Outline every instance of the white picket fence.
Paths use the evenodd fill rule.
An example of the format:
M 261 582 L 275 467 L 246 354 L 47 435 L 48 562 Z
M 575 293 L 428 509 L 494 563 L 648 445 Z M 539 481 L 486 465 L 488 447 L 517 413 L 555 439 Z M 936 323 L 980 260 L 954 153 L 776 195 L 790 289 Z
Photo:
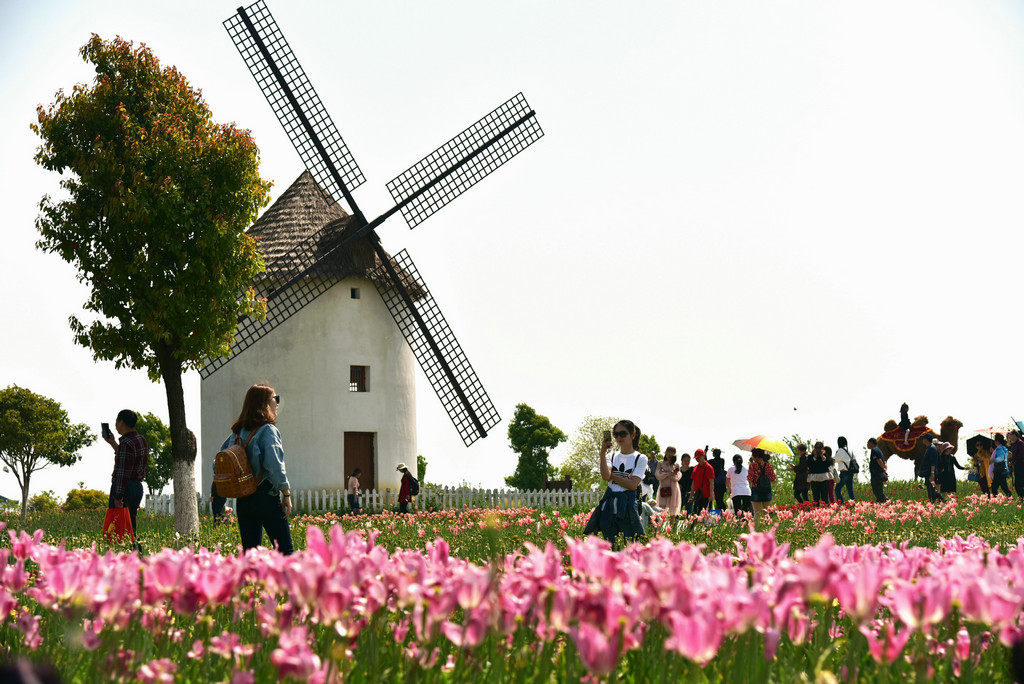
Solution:
M 470 508 L 485 508 L 504 509 L 525 507 L 538 508 L 552 508 L 572 506 L 594 506 L 600 499 L 604 490 L 570 491 L 520 491 L 516 490 L 459 488 L 424 486 L 415 500 L 417 508 L 440 510 Z M 297 511 L 310 513 L 331 511 L 340 512 L 347 509 L 345 492 L 339 489 L 329 490 L 308 490 L 292 490 L 293 503 Z M 374 490 L 362 491 L 359 496 L 360 505 L 366 512 L 398 507 L 398 491 L 387 488 L 382 491 Z M 174 494 L 148 494 L 145 500 L 145 510 L 151 513 L 174 514 Z M 212 511 L 210 496 L 197 495 L 199 510 L 208 514 Z M 228 499 L 226 505 L 233 508 L 236 504 L 234 499 Z

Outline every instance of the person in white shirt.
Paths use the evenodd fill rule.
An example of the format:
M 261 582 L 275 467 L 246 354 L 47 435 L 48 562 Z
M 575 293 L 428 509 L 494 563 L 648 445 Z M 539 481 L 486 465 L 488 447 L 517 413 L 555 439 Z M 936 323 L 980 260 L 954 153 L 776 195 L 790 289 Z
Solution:
M 627 541 L 644 538 L 644 530 L 640 520 L 637 492 L 647 468 L 648 460 L 638 449 L 641 430 L 630 420 L 620 420 L 614 427 L 609 437 L 602 443 L 600 453 L 600 470 L 602 478 L 609 483 L 605 493 L 592 514 L 584 530 L 584 534 L 594 534 L 599 532 L 617 549 L 617 537 L 622 534 Z M 612 444 L 612 436 L 620 450 L 613 455 L 610 464 L 606 456 Z
M 726 471 L 726 481 L 729 488 L 735 513 L 745 512 L 752 513 L 750 484 L 748 480 L 748 470 L 743 464 L 743 458 L 739 453 L 733 456 L 733 466 Z
M 836 494 L 837 501 L 841 504 L 843 503 L 842 491 L 844 486 L 846 487 L 851 501 L 856 501 L 853 489 L 853 482 L 854 474 L 850 468 L 854 457 L 849 451 L 847 439 L 843 436 L 837 438 L 837 449 L 833 458 L 838 469 L 839 477 Z

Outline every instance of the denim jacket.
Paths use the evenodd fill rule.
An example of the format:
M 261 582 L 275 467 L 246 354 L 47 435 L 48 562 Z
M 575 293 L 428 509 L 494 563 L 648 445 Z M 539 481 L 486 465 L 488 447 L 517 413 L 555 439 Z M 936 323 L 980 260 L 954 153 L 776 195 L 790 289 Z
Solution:
M 249 443 L 246 449 L 248 458 L 255 477 L 260 481 L 269 480 L 272 486 L 270 494 L 275 497 L 280 490 L 290 490 L 291 488 L 286 475 L 282 439 L 279 429 L 274 424 L 267 424 L 258 428 L 255 436 Z M 235 435 L 231 434 L 222 445 L 220 449 L 224 449 L 234 443 Z M 239 435 L 243 444 L 248 438 L 250 431 L 243 428 Z

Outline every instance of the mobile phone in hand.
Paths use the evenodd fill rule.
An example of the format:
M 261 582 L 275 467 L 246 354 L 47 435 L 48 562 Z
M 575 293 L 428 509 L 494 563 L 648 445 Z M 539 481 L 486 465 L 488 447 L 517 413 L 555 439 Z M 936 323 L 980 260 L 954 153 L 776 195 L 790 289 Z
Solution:
M 103 438 L 106 438 L 112 436 L 112 434 L 110 430 L 109 423 L 101 423 L 101 431 Z
M 610 443 L 611 441 L 612 435 L 611 430 L 605 429 L 603 435 L 603 443 Z

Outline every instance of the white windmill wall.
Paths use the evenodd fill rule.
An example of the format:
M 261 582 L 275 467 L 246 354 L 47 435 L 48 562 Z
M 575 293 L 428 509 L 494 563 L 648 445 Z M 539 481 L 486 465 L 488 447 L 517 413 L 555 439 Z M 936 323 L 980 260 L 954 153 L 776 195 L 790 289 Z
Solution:
M 362 481 L 362 488 L 398 488 L 400 480 L 395 465 L 403 461 L 413 468 L 416 461 L 415 358 L 375 288 L 369 280 L 350 279 L 340 282 L 201 383 L 202 425 L 202 478 L 207 491 L 212 480 L 213 458 L 222 441 L 230 434 L 230 425 L 239 414 L 246 391 L 255 382 L 268 381 L 282 397 L 277 423 L 282 432 L 288 478 L 294 489 L 344 489 L 344 432 L 375 432 L 376 483 Z M 349 391 L 351 365 L 369 366 L 369 392 Z M 351 298 L 352 287 L 360 288 L 360 299 Z

